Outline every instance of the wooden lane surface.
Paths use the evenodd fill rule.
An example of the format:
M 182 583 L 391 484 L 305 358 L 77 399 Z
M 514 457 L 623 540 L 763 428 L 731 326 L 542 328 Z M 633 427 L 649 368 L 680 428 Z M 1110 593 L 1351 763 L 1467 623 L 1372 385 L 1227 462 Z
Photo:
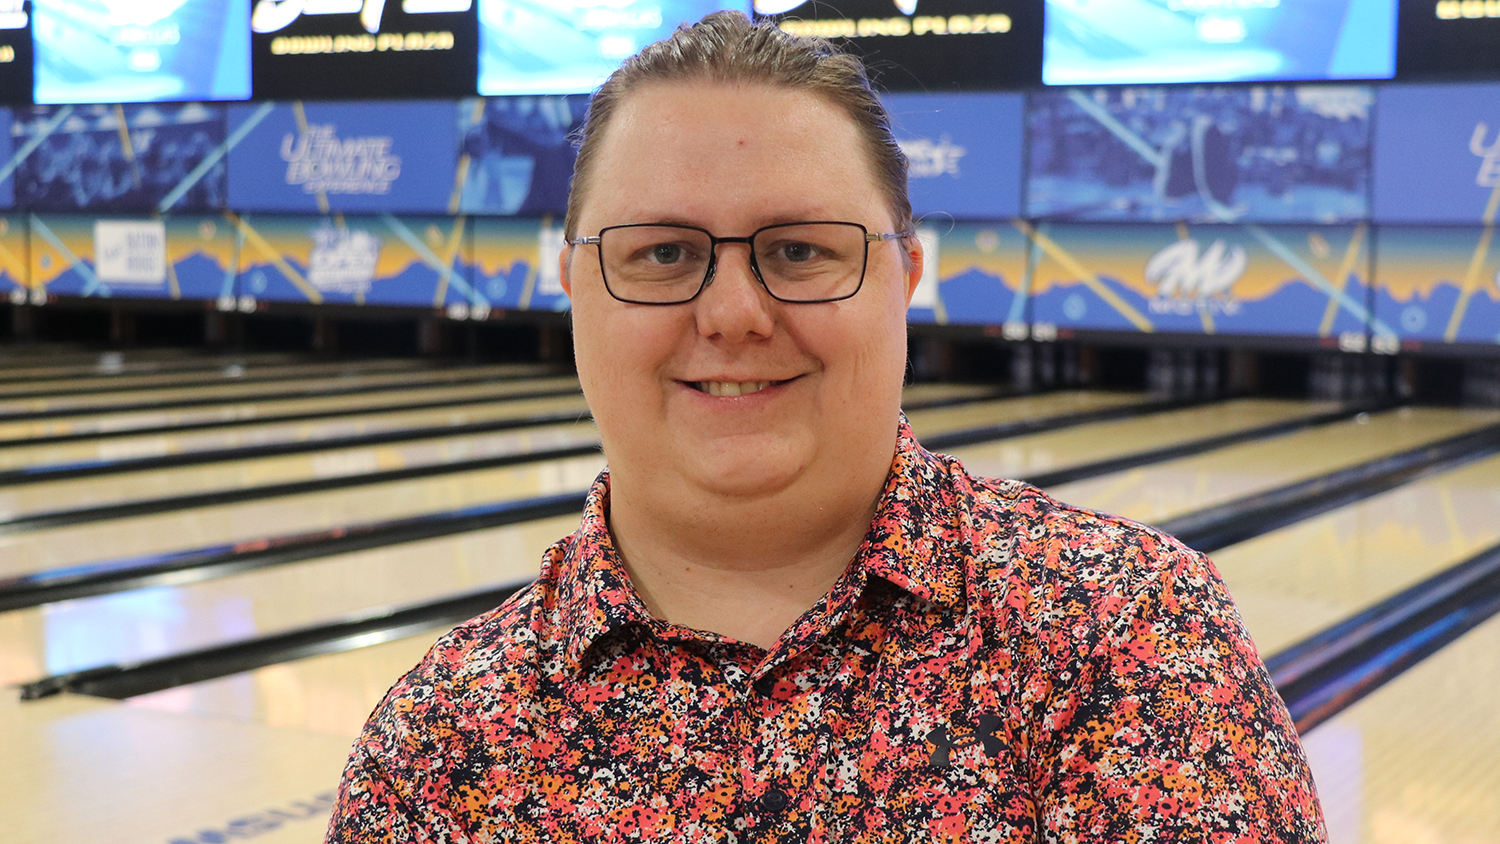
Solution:
M 1217 551 L 1213 556 L 1262 655 L 1267 657 L 1500 541 L 1500 457 L 1492 457 L 1448 472 L 1426 477 L 1382 494 Z
M 192 842 L 253 840 L 261 844 L 315 844 L 322 840 L 330 806 L 349 747 L 349 739 L 321 732 L 271 727 L 239 720 L 195 715 L 70 696 L 22 704 L 13 694 L 0 695 L 0 814 L 5 844 L 162 844 L 185 839 Z
M 64 411 L 75 408 L 85 410 L 107 406 L 125 407 L 146 403 L 218 399 L 226 402 L 299 392 L 312 392 L 329 388 L 374 389 L 381 387 L 425 386 L 485 376 L 501 379 L 538 375 L 550 371 L 545 367 L 529 364 L 498 364 L 498 365 L 407 371 L 343 374 L 334 377 L 323 376 L 295 377 L 276 381 L 239 383 L 231 379 L 211 385 L 174 388 L 162 388 L 27 398 L 0 398 L 0 415 Z
M 353 686 L 342 685 L 348 678 L 375 677 L 395 678 L 409 667 L 433 637 L 423 635 L 404 644 L 400 642 L 276 666 L 260 671 L 177 689 L 178 696 L 191 696 L 193 710 L 268 719 L 274 712 L 280 723 L 293 723 L 292 713 L 304 713 L 303 726 L 317 724 L 328 730 L 339 724 L 352 730 L 384 689 L 378 682 L 359 686 L 364 700 L 358 701 Z M 1425 490 L 1408 494 L 1404 500 L 1397 492 L 1385 494 L 1384 510 L 1365 508 L 1367 522 L 1373 512 L 1400 515 L 1413 499 L 1464 489 L 1484 490 L 1490 464 L 1500 461 L 1486 461 L 1486 469 L 1465 469 L 1423 482 Z M 1353 427 L 1361 431 L 1371 426 L 1393 425 L 1396 432 L 1404 431 L 1404 421 L 1424 425 L 1426 440 L 1443 436 L 1446 430 L 1438 421 L 1473 421 L 1471 417 L 1456 411 L 1449 414 L 1419 414 L 1416 419 L 1373 420 Z M 1254 580 L 1254 571 L 1239 564 L 1241 560 L 1228 549 L 1221 551 L 1232 590 L 1249 589 Z M 1282 439 L 1281 450 L 1302 450 L 1296 441 L 1308 438 L 1321 443 L 1320 429 L 1311 429 Z M 1401 578 L 1399 568 L 1384 578 L 1385 592 L 1379 582 L 1367 585 L 1372 599 L 1388 593 Z M 1339 512 L 1321 518 L 1352 518 L 1357 529 L 1363 532 L 1378 531 L 1381 525 L 1371 525 Z M 1405 443 L 1395 442 L 1382 446 L 1378 442 L 1372 445 L 1372 456 L 1401 449 Z M 1316 573 L 1309 574 L 1307 589 L 1316 595 Z M 1421 578 L 1421 569 L 1406 572 L 1406 583 Z M 1474 531 L 1469 543 L 1484 541 L 1485 532 Z M 1120 438 L 1119 449 L 1127 452 L 1132 444 Z M 1072 433 L 1061 430 L 1050 436 L 1061 438 Z M 1102 423 L 1088 428 L 1105 428 L 1119 423 Z M 1324 618 L 1337 613 L 1332 609 L 1324 609 Z M 1242 472 L 1256 468 L 1252 464 L 1241 468 Z M 1462 548 L 1455 546 L 1449 552 L 1459 554 Z M 1405 551 L 1414 549 L 1411 543 L 1405 544 Z M 149 701 L 154 696 L 144 696 L 138 700 Z M 1350 453 L 1340 455 L 1348 463 Z M 1247 459 L 1259 459 L 1253 453 Z
M 254 445 L 311 441 L 412 428 L 463 425 L 525 416 L 570 413 L 587 414 L 587 407 L 581 395 L 576 396 L 519 400 L 501 399 L 494 403 L 400 411 L 390 410 L 289 422 L 248 422 L 244 425 L 178 432 L 108 437 L 0 449 L 0 471 L 24 467 L 181 454 Z M 987 385 L 924 384 L 907 387 L 904 400 L 911 402 L 958 399 L 989 393 L 994 389 Z M 115 430 L 114 421 L 107 414 L 96 421 L 100 430 Z M 320 403 L 338 410 L 349 404 L 329 401 Z M 423 393 L 420 400 L 427 401 L 434 397 Z
M 434 438 L 365 447 L 344 448 L 212 463 L 29 484 L 0 489 L 0 519 L 50 511 L 220 490 L 242 489 L 270 484 L 343 477 L 404 468 L 593 443 L 599 440 L 590 420 L 577 423 Z M 456 408 L 444 415 L 440 408 L 425 412 L 428 419 L 454 425 L 456 418 L 515 418 L 533 408 L 551 408 L 555 411 L 586 411 L 581 398 L 486 405 L 487 415 L 478 408 Z M 329 420 L 330 428 L 347 430 L 349 420 Z M 935 394 L 945 398 L 939 390 L 918 390 L 918 401 Z M 123 448 L 139 448 L 139 444 L 112 443 L 116 455 Z M 156 437 L 156 447 L 169 447 L 172 439 Z M 316 428 L 305 424 L 290 428 L 307 434 Z M 0 450 L 0 461 L 18 458 Z
M 165 456 L 252 446 L 315 441 L 416 428 L 464 425 L 532 416 L 573 413 L 584 419 L 588 409 L 581 394 L 551 398 L 503 399 L 488 403 L 399 411 L 389 411 L 286 422 L 253 422 L 242 425 L 133 436 L 94 438 L 0 449 L 0 470 L 72 464 L 83 462 Z
M 957 406 L 913 411 L 907 414 L 914 432 L 919 440 L 924 436 L 986 425 L 1066 414 L 1081 413 L 1140 403 L 1147 399 L 1143 394 L 1088 391 L 1078 390 L 998 399 Z
M 950 451 L 970 473 L 985 477 L 1018 478 L 1174 445 L 1182 442 L 1240 431 L 1336 409 L 1336 403 L 1315 403 L 1281 400 L 1241 399 L 1028 435 L 996 442 L 962 447 Z
M 576 376 L 567 375 L 537 379 L 507 380 L 450 386 L 442 384 L 397 386 L 361 393 L 316 397 L 248 400 L 179 408 L 105 411 L 31 420 L 0 421 L 0 442 L 47 436 L 109 433 L 196 423 L 251 422 L 261 417 L 295 414 L 338 413 L 367 408 L 383 408 L 394 405 L 447 401 L 481 400 L 517 394 L 579 388 Z
M 25 681 L 36 677 L 103 664 L 131 661 L 315 623 L 362 608 L 431 599 L 481 585 L 532 576 L 544 548 L 576 527 L 576 516 L 317 560 L 178 587 L 165 587 L 82 599 L 0 615 L 0 683 Z M 224 464 L 224 469 L 249 473 L 251 461 Z M 179 488 L 184 480 L 171 469 L 158 473 Z M 592 436 L 591 426 L 575 426 L 573 440 Z M 1011 413 L 1038 409 L 1031 402 Z M 525 437 L 528 432 L 506 432 L 511 437 Z M 935 415 L 927 424 L 934 425 L 943 420 Z
M 1408 844 L 1500 844 L 1500 658 L 1500 618 L 1495 616 L 1303 737 L 1334 844 Z
M 440 368 L 414 359 L 372 359 L 339 361 L 310 361 L 267 365 L 233 362 L 214 367 L 194 370 L 135 374 L 104 374 L 97 372 L 45 380 L 5 380 L 14 376 L 0 369 L 0 397 L 57 390 L 87 390 L 99 392 L 150 387 L 168 388 L 207 382 L 231 383 L 239 379 L 287 379 L 320 375 L 409 371 Z
M 479 588 L 535 578 L 545 549 L 578 528 L 578 516 L 568 515 L 444 537 L 331 556 L 194 583 L 146 588 L 0 613 L 0 685 L 20 683 L 59 673 L 158 657 L 235 640 L 302 627 L 372 608 L 434 600 Z
M 371 446 L 335 449 L 266 457 L 27 484 L 0 489 L 0 519 L 83 507 L 100 506 L 163 497 L 243 489 L 288 482 L 355 477 L 373 472 L 456 463 L 476 459 L 599 443 L 592 420 L 456 436 L 448 436 Z
M 1149 524 L 1417 446 L 1500 421 L 1500 412 L 1433 408 L 1404 408 L 1275 438 L 1233 446 L 1205 454 L 1063 485 L 1047 491 L 1062 501 L 1135 519 Z
M 384 520 L 492 502 L 584 490 L 604 464 L 602 456 L 586 456 L 556 462 L 489 469 L 248 502 L 5 535 L 0 533 L 0 578 L 103 559 L 111 559 L 283 535 L 346 524 Z M 965 427 L 978 418 L 996 422 L 1067 411 L 1087 403 L 1087 399 L 1071 394 L 1054 395 L 983 403 L 985 414 L 975 417 L 976 404 L 923 412 L 924 424 L 937 431 Z M 943 422 L 951 417 L 953 424 L 945 429 Z

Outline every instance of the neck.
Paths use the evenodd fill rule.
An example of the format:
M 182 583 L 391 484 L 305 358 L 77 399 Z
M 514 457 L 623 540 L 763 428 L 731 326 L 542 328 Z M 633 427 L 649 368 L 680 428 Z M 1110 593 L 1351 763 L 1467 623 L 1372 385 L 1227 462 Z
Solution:
M 844 571 L 864 540 L 885 480 L 885 472 L 862 479 L 844 478 L 838 495 L 815 495 L 793 488 L 757 498 L 703 496 L 670 484 L 636 484 L 633 474 L 612 472 L 609 526 L 636 589 L 654 615 L 675 624 L 710 631 L 769 650 L 786 630 L 825 594 Z

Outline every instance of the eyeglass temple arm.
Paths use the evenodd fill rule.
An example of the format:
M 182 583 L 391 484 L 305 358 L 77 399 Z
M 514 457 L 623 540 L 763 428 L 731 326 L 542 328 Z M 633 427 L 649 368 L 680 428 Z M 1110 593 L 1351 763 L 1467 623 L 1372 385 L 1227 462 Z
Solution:
M 914 236 L 915 232 L 908 230 L 907 231 L 888 233 L 866 233 L 865 238 L 867 242 L 878 242 Z

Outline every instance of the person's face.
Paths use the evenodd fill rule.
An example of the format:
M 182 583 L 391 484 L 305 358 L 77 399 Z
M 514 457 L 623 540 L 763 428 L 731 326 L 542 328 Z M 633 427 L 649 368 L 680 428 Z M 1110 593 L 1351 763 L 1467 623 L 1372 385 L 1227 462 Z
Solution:
M 789 304 L 772 299 L 750 270 L 747 244 L 720 244 L 714 281 L 691 302 L 668 306 L 628 304 L 611 298 L 602 280 L 597 246 L 572 246 L 563 254 L 565 287 L 572 301 L 575 348 L 581 382 L 602 437 L 617 487 L 657 484 L 751 498 L 775 493 L 797 483 L 842 485 L 872 463 L 882 472 L 891 458 L 906 352 L 905 309 L 921 273 L 921 248 L 912 239 L 870 243 L 864 285 L 853 298 L 831 303 Z M 855 124 L 838 108 L 815 94 L 765 87 L 695 83 L 650 85 L 629 94 L 620 105 L 600 145 L 576 236 L 597 235 L 602 227 L 632 223 L 674 223 L 700 226 L 720 237 L 747 236 L 764 225 L 800 221 L 850 221 L 882 234 L 894 225 Z

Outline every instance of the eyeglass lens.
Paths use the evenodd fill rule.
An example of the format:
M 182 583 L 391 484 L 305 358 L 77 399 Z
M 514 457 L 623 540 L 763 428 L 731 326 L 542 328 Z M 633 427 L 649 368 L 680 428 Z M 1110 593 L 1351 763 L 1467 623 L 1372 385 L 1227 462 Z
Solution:
M 750 244 L 756 269 L 771 295 L 787 302 L 812 302 L 845 298 L 857 291 L 862 281 L 866 255 L 865 230 L 857 225 L 838 223 L 811 223 L 771 227 L 755 233 Z M 695 297 L 705 281 L 714 257 L 713 242 L 707 233 L 691 228 L 671 226 L 627 226 L 601 231 L 600 247 L 606 285 L 613 296 L 629 301 L 655 303 L 685 302 Z

